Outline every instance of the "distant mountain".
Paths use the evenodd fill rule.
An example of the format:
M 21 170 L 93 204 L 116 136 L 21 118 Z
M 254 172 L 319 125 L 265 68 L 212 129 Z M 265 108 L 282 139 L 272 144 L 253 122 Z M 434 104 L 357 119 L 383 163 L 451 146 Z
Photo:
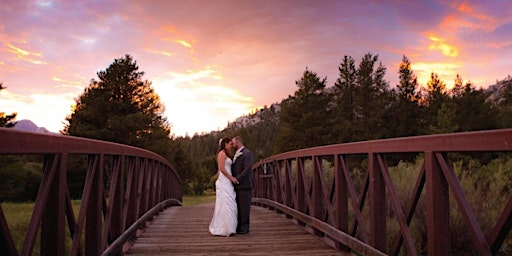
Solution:
M 40 127 L 35 124 L 30 120 L 29 120 L 23 119 L 25 120 L 18 120 L 11 123 L 15 123 L 15 124 L 11 129 L 19 130 L 24 131 L 35 132 L 46 133 L 50 133 L 46 128 L 42 127 Z

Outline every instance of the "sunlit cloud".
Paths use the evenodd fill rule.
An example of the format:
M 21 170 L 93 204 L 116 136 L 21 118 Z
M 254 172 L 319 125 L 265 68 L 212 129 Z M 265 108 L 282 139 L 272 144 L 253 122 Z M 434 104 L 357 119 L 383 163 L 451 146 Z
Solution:
M 174 52 L 165 51 L 151 50 L 146 50 L 149 52 L 154 54 L 163 55 L 169 57 L 175 56 L 177 54 Z
M 25 95 L 15 94 L 2 90 L 0 93 L 0 109 L 6 113 L 17 113 L 16 119 L 19 120 L 28 119 L 34 122 L 36 125 L 44 127 L 50 131 L 57 132 L 63 129 L 63 121 L 70 112 L 71 107 L 74 103 L 73 97 L 76 95 L 72 94 L 33 94 Z M 63 106 L 70 106 L 67 108 L 63 108 Z
M 457 57 L 459 53 L 459 52 L 458 48 L 452 45 L 447 44 L 444 39 L 434 36 L 430 36 L 428 37 L 431 42 L 432 42 L 429 47 L 430 50 L 438 50 L 442 52 L 444 56 L 453 57 Z
M 222 84 L 222 74 L 217 70 L 215 66 L 208 66 L 201 70 L 189 70 L 185 72 L 168 72 L 166 77 L 160 78 L 153 80 L 153 86 L 163 102 L 165 102 L 166 109 L 165 113 L 169 120 L 180 120 L 180 122 L 172 122 L 172 134 L 183 136 L 189 131 L 210 131 L 222 129 L 226 126 L 228 121 L 231 121 L 242 115 L 249 113 L 254 107 L 254 102 L 253 98 L 242 95 L 239 91 L 229 88 Z
M 176 40 L 174 41 L 180 44 L 185 47 L 190 48 L 192 48 L 192 44 L 188 42 L 187 42 L 184 40 Z
M 46 124 L 49 122 L 46 120 L 53 120 L 52 125 L 45 128 L 51 131 L 56 132 L 62 130 L 63 126 L 62 122 L 63 122 L 66 116 L 70 114 L 71 108 L 75 103 L 74 98 L 76 95 L 72 93 L 68 93 L 64 94 L 35 94 L 29 95 L 33 102 L 33 108 L 39 109 L 38 116 L 32 119 L 36 124 Z M 23 113 L 19 112 L 20 118 L 22 118 Z
M 194 53 L 193 43 L 194 45 L 195 41 L 190 42 L 182 39 L 178 39 L 166 38 L 162 40 L 164 41 L 168 41 L 182 46 L 186 48 L 188 48 L 190 53 Z
M 3 87 L 7 89 L 0 91 L 0 105 L 1 103 L 4 107 L 11 108 L 7 106 L 12 104 L 18 101 L 26 101 L 26 96 L 24 96 L 12 93 L 7 86 L 6 87 L 4 83 Z
M 58 87 L 62 87 L 67 88 L 69 87 L 79 89 L 83 89 L 84 87 L 83 81 L 77 81 L 69 80 L 54 76 L 53 75 L 51 79 L 58 84 Z
M 430 78 L 431 73 L 433 72 L 438 74 L 440 79 L 444 81 L 448 86 L 454 80 L 457 74 L 457 70 L 461 68 L 462 65 L 458 63 L 431 63 L 420 62 L 416 63 L 412 63 L 411 68 L 417 76 L 419 86 L 426 86 L 426 85 Z
M 184 87 L 173 87 L 173 94 L 161 95 L 161 98 L 167 102 L 165 115 L 171 120 L 180 120 L 180 123 L 172 123 L 173 127 L 172 130 L 173 134 L 183 135 L 190 131 L 210 131 L 223 129 L 227 124 L 228 121 L 232 121 L 238 117 L 249 113 L 254 107 L 254 102 L 252 98 L 243 96 L 238 92 L 231 89 L 219 86 L 209 85 L 205 85 L 191 89 Z M 164 86 L 172 86 L 170 83 Z
M 14 54 L 16 55 L 18 59 L 30 62 L 34 64 L 46 64 L 45 62 L 31 58 L 31 56 L 40 57 L 43 55 L 40 53 L 34 52 L 30 52 L 14 46 L 10 44 L 6 44 L 6 46 L 10 49 L 9 52 Z
M 30 55 L 30 53 L 29 52 L 16 47 L 9 44 L 6 45 L 11 49 L 11 53 L 13 53 L 17 55 L 19 59 L 20 58 L 21 58 L 25 56 Z
M 456 31 L 465 29 L 474 30 L 481 30 L 487 32 L 493 31 L 499 26 L 507 23 L 511 21 L 510 17 L 507 19 L 501 20 L 492 15 L 486 14 L 480 10 L 477 6 L 473 6 L 467 2 L 454 2 L 450 5 L 453 8 L 454 12 L 446 16 L 441 23 L 440 28 L 446 31 Z
M 222 74 L 219 72 L 215 70 L 210 66 L 209 66 L 205 68 L 207 69 L 195 71 L 193 70 L 189 70 L 185 73 L 175 72 L 172 71 L 168 72 L 168 75 L 173 82 L 178 83 L 183 83 L 196 81 L 201 79 L 205 79 L 222 80 L 223 78 Z

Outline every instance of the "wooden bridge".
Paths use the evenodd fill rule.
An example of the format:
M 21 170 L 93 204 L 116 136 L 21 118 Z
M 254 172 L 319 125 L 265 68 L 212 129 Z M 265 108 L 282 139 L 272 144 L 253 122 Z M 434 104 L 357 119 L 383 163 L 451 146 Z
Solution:
M 363 255 L 450 255 L 452 251 L 451 237 L 453 216 L 461 216 L 460 224 L 469 243 L 465 245 L 476 255 L 495 255 L 503 252 L 512 226 L 512 196 L 508 196 L 498 208 L 488 227 L 482 229 L 482 219 L 475 212 L 462 187 L 451 160 L 454 154 L 495 155 L 512 152 L 512 129 L 412 137 L 323 146 L 279 154 L 262 160 L 253 166 L 255 181 L 251 234 L 228 237 L 212 237 L 206 232 L 213 210 L 209 204 L 192 207 L 172 207 L 182 205 L 181 180 L 170 163 L 154 153 L 123 145 L 74 137 L 22 132 L 0 128 L 0 155 L 40 155 L 44 160 L 41 183 L 28 229 L 19 252 L 0 204 L 0 255 L 32 255 L 37 244 L 40 255 L 82 255 L 157 254 L 218 254 L 222 255 L 279 254 L 338 254 L 353 253 Z M 80 208 L 76 215 L 73 209 L 67 179 L 69 160 L 76 156 L 86 159 L 85 179 Z M 400 194 L 394 182 L 392 167 L 402 159 L 410 160 L 412 156 L 422 160 L 410 182 L 410 190 Z M 424 223 L 425 233 L 417 238 L 410 229 L 414 219 Z
M 168 208 L 158 215 L 152 223 L 147 227 L 142 235 L 135 240 L 133 246 L 127 251 L 126 255 L 341 255 L 341 253 L 327 244 L 318 237 L 310 234 L 304 229 L 293 223 L 283 215 L 276 214 L 275 212 L 263 207 L 253 206 L 251 210 L 251 233 L 244 235 L 236 235 L 229 237 L 212 236 L 207 229 L 214 211 L 214 203 L 207 203 L 193 206 Z

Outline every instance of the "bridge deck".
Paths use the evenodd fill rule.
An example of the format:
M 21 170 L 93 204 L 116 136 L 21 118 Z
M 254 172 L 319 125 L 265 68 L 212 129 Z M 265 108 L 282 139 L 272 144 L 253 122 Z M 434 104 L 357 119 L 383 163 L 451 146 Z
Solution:
M 213 213 L 214 203 L 206 203 L 193 206 L 168 208 L 158 215 L 154 221 L 136 241 L 126 254 L 131 255 L 344 255 L 330 246 L 321 239 L 309 233 L 282 215 L 262 207 L 253 206 L 251 212 L 251 230 L 249 234 L 224 237 L 212 236 L 208 231 L 208 226 Z

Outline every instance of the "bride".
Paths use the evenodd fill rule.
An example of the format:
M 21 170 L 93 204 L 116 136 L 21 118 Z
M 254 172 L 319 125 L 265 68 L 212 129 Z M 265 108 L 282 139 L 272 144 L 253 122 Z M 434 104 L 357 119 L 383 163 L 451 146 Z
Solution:
M 216 186 L 216 199 L 213 217 L 209 226 L 209 230 L 212 235 L 225 236 L 229 236 L 236 233 L 237 221 L 237 208 L 233 184 L 238 182 L 236 178 L 231 175 L 231 167 L 232 161 L 228 155 L 231 155 L 233 146 L 231 140 L 228 138 L 224 138 L 219 141 L 219 148 L 217 154 L 217 162 L 219 170 L 219 174 L 215 184 Z

